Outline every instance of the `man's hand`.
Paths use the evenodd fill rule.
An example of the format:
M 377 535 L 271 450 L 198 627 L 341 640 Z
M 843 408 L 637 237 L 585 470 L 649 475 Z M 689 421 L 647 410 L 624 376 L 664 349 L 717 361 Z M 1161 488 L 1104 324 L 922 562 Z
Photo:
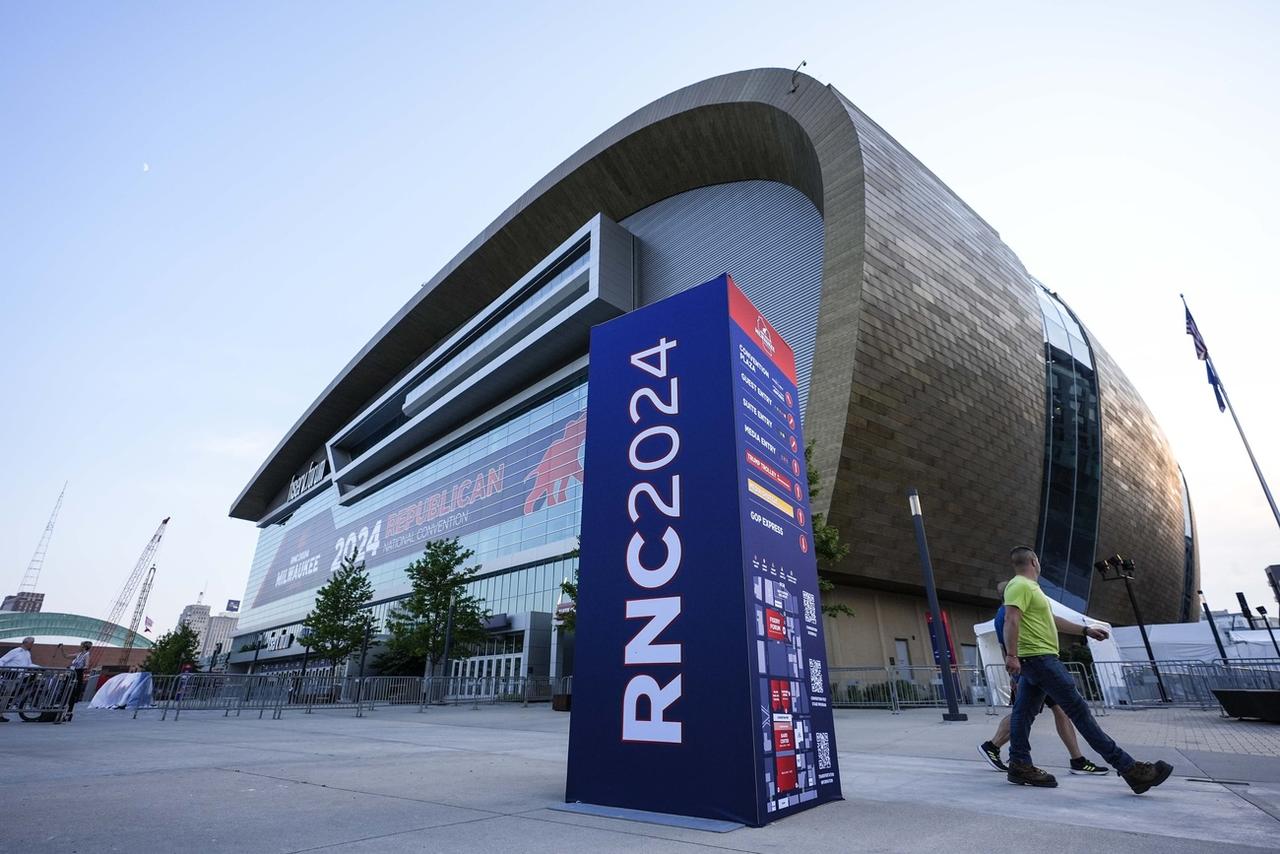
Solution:
M 1088 637 L 1098 641 L 1106 640 L 1109 636 L 1109 632 L 1100 627 L 1094 626 L 1087 626 L 1084 631 L 1084 634 Z
M 1021 667 L 1021 663 L 1019 658 L 1011 653 L 1005 656 L 1005 663 L 1007 671 L 1012 677 L 1020 674 Z

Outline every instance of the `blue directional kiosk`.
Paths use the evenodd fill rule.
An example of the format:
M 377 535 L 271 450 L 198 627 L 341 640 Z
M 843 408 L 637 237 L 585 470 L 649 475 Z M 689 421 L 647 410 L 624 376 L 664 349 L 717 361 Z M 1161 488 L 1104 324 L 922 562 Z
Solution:
M 715 280 L 597 327 L 591 336 L 574 692 L 566 798 L 578 810 L 680 823 L 691 816 L 723 829 L 741 824 L 756 826 L 841 797 L 808 497 L 794 352 L 726 274 Z

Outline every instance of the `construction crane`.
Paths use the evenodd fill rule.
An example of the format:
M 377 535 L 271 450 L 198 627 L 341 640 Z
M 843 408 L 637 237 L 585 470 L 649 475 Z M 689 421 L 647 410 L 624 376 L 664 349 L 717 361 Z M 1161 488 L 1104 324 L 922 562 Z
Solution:
M 20 611 L 39 610 L 34 601 L 37 584 L 57 517 L 59 513 L 68 483 L 64 482 L 64 486 L 58 497 L 54 508 L 25 573 L 13 605 L 14 609 Z
M 166 517 L 160 524 L 144 549 L 137 563 L 118 595 L 94 645 L 94 654 L 91 659 L 91 667 L 97 664 L 98 659 L 123 615 L 128 605 L 132 601 L 147 570 L 152 563 L 171 517 Z M 126 642 L 131 646 L 132 632 Z
M 143 616 L 156 573 L 156 567 L 153 563 L 141 587 L 127 636 L 122 647 L 120 665 L 127 665 L 130 652 L 137 636 L 137 631 Z

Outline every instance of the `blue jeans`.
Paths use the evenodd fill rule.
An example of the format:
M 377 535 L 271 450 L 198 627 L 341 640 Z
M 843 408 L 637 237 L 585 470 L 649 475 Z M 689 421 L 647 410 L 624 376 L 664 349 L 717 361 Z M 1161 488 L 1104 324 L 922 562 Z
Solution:
M 1031 764 L 1029 740 L 1031 726 L 1046 696 L 1052 698 L 1067 715 L 1086 742 L 1121 774 L 1128 772 L 1134 764 L 1133 758 L 1123 750 L 1098 726 L 1085 701 L 1076 689 L 1074 681 L 1056 655 L 1021 657 L 1021 675 L 1011 721 L 1010 760 Z

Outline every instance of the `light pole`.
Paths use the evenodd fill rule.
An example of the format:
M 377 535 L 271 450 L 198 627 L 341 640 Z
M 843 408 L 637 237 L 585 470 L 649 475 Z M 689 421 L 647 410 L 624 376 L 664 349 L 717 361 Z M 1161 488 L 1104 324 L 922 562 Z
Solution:
M 1256 606 L 1256 609 L 1261 616 L 1266 627 L 1269 635 L 1277 653 L 1277 657 L 1280 658 L 1280 644 L 1278 644 L 1275 636 L 1270 624 L 1265 606 Z
M 309 657 L 311 630 L 308 626 L 302 626 L 300 630 L 300 636 L 304 644 L 304 656 L 301 667 L 301 673 L 299 679 L 299 687 L 300 697 L 306 693 L 306 675 Z M 311 710 L 308 704 L 308 712 Z
M 365 679 L 365 669 L 367 653 L 371 635 L 372 627 L 372 622 L 366 622 L 365 624 L 358 678 L 356 702 L 357 706 L 357 716 L 361 716 L 361 707 L 363 691 L 363 683 Z
M 934 636 L 940 664 L 944 693 L 949 710 L 943 716 L 943 721 L 967 721 L 967 715 L 959 712 L 953 665 L 937 594 L 924 526 L 921 504 L 917 490 L 913 487 L 908 492 L 908 496 L 923 573 L 928 601 L 935 629 Z
M 261 649 L 263 645 L 263 632 L 258 632 L 255 637 L 255 653 L 250 667 L 249 674 L 252 675 L 256 671 L 256 667 Z
M 1094 566 L 1104 580 L 1123 580 L 1134 615 L 1138 625 L 1143 642 L 1156 679 L 1162 702 L 1170 702 L 1151 646 L 1138 604 L 1134 595 L 1131 582 L 1136 568 L 1133 560 L 1114 555 L 1105 560 L 1096 562 Z
M 1202 590 L 1198 590 L 1197 594 L 1201 597 L 1202 607 L 1207 620 L 1210 626 L 1215 642 L 1224 662 L 1226 661 L 1227 656 L 1217 628 L 1215 620 Z

